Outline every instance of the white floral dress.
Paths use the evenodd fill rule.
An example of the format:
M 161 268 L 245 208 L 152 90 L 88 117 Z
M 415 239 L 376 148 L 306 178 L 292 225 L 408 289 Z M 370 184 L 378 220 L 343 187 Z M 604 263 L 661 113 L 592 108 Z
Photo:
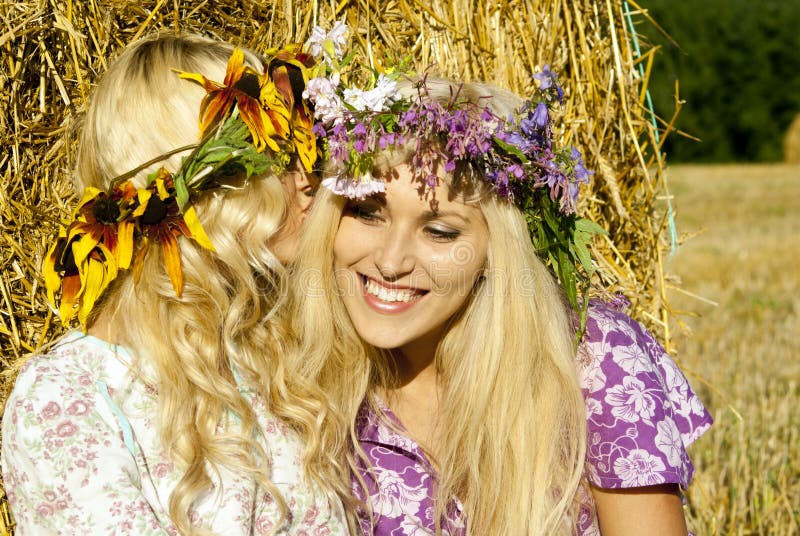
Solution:
M 166 455 L 155 430 L 156 390 L 130 371 L 131 356 L 122 348 L 80 333 L 69 333 L 47 354 L 34 356 L 21 371 L 6 406 L 3 421 L 2 473 L 9 503 L 17 525 L 17 534 L 179 534 L 168 514 L 168 500 L 181 474 Z M 330 504 L 322 490 L 304 483 L 301 461 L 302 443 L 285 425 L 269 413 L 265 405 L 256 401 L 253 405 L 258 417 L 264 448 L 271 455 L 272 479 L 286 501 L 290 515 L 279 528 L 279 507 L 272 497 L 252 481 L 227 471 L 210 474 L 216 488 L 196 502 L 189 517 L 192 524 L 220 535 L 260 535 L 273 533 L 299 535 L 334 535 L 347 533 L 341 504 Z

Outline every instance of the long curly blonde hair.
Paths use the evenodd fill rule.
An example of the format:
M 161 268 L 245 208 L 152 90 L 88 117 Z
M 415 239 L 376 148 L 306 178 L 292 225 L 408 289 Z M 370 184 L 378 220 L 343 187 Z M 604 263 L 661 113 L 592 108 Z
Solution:
M 443 387 L 438 419 L 440 441 L 435 462 L 439 469 L 436 503 L 436 520 L 441 520 L 452 497 L 462 502 L 468 534 L 571 534 L 576 512 L 575 494 L 581 478 L 585 448 L 585 415 L 574 363 L 573 331 L 569 311 L 558 285 L 533 248 L 523 214 L 511 204 L 488 194 L 476 200 L 488 227 L 489 249 L 485 274 L 462 311 L 453 318 L 435 353 L 435 366 Z M 362 403 L 372 403 L 371 392 L 396 387 L 395 369 L 390 352 L 369 346 L 357 335 L 337 288 L 333 266 L 333 244 L 346 200 L 327 191 L 320 193 L 306 225 L 316 232 L 303 240 L 294 273 L 292 312 L 296 329 L 305 336 L 298 359 L 305 375 L 316 379 L 329 394 L 346 421 L 350 450 L 339 455 L 347 458 L 353 471 L 367 461 L 356 437 L 356 417 Z M 502 118 L 522 102 L 517 96 L 484 84 L 464 84 L 459 95 L 488 104 Z M 428 89 L 436 98 L 449 99 L 453 82 L 427 80 Z M 398 150 L 375 160 L 391 166 L 411 160 L 408 151 Z M 402 91 L 414 91 L 412 82 L 401 86 Z
M 191 504 L 213 487 L 209 471 L 223 468 L 249 477 L 265 487 L 287 515 L 286 500 L 269 479 L 269 455 L 256 438 L 256 416 L 250 402 L 239 392 L 240 382 L 264 400 L 272 412 L 296 432 L 305 445 L 304 464 L 307 478 L 326 491 L 333 502 L 349 494 L 345 468 L 332 455 L 330 424 L 335 418 L 320 388 L 295 373 L 282 358 L 291 351 L 292 337 L 275 314 L 286 298 L 286 271 L 267 245 L 284 223 L 287 201 L 280 177 L 234 178 L 217 190 L 206 192 L 193 203 L 216 252 L 207 251 L 190 240 L 179 239 L 184 281 L 183 296 L 177 297 L 164 267 L 161 249 L 151 246 L 137 281 L 127 272 L 112 284 L 89 320 L 89 329 L 98 324 L 109 326 L 116 343 L 125 344 L 156 378 L 158 393 L 157 432 L 169 455 L 184 472 L 169 499 L 169 515 L 182 534 L 197 533 L 188 520 Z M 79 190 L 87 186 L 106 188 L 115 177 L 176 148 L 198 141 L 197 116 L 204 90 L 178 78 L 173 69 L 203 73 L 211 80 L 222 80 L 233 47 L 225 43 L 197 36 L 159 35 L 130 45 L 106 72 L 95 91 L 82 126 L 75 178 Z M 178 169 L 181 154 L 154 165 Z M 133 179 L 141 188 L 150 169 L 143 170 Z M 248 63 L 259 70 L 261 63 L 248 51 Z M 224 426 L 235 415 L 242 424 Z

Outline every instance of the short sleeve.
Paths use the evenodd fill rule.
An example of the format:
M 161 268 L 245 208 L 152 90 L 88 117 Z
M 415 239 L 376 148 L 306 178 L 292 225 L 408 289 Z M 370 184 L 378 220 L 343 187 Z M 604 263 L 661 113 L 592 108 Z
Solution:
M 66 366 L 63 359 L 50 360 L 45 356 L 36 356 L 21 373 L 7 402 L 2 422 L 3 427 L 2 464 L 4 482 L 18 534 L 71 534 L 78 532 L 93 534 L 159 534 L 163 532 L 147 501 L 141 496 L 139 475 L 135 461 L 125 445 L 119 428 L 104 402 L 90 373 Z
M 687 488 L 694 470 L 686 449 L 712 425 L 712 418 L 694 392 L 678 366 L 645 328 L 625 314 L 598 303 L 590 307 L 584 336 L 578 351 L 578 370 L 586 407 L 588 432 L 586 468 L 588 480 L 595 486 L 606 489 L 628 488 L 673 483 Z

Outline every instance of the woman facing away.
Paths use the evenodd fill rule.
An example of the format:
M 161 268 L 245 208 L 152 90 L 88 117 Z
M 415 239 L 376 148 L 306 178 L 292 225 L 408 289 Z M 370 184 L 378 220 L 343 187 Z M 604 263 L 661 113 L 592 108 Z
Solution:
M 315 203 L 297 263 L 295 321 L 307 340 L 300 355 L 307 374 L 318 379 L 346 417 L 353 449 L 354 491 L 367 501 L 360 520 L 365 534 L 598 534 L 687 534 L 678 487 L 687 485 L 693 471 L 684 448 L 710 426 L 710 419 L 676 366 L 643 328 L 625 315 L 598 303 L 589 307 L 577 363 L 574 348 L 575 318 L 552 274 L 537 255 L 529 233 L 541 244 L 553 230 L 563 232 L 574 210 L 578 185 L 588 174 L 577 151 L 558 151 L 553 141 L 549 108 L 563 97 L 554 75 L 547 70 L 539 76 L 538 101 L 523 103 L 520 97 L 487 85 L 431 80 L 398 83 L 382 75 L 370 91 L 334 86 L 337 79 L 310 81 L 309 90 L 335 171 Z M 560 273 L 570 273 L 556 241 L 551 241 Z M 577 248 L 582 237 L 572 234 L 563 247 Z
M 50 293 L 61 290 L 60 316 L 65 323 L 77 315 L 84 330 L 69 332 L 43 353 L 33 356 L 21 370 L 3 416 L 2 474 L 19 534 L 109 533 L 120 534 L 347 534 L 340 497 L 349 493 L 346 473 L 330 455 L 332 437 L 325 432 L 331 415 L 321 391 L 286 367 L 287 331 L 272 315 L 285 296 L 285 263 L 309 203 L 307 174 L 317 156 L 309 112 L 300 95 L 308 58 L 292 47 L 274 53 L 266 67 L 256 55 L 204 37 L 166 35 L 141 40 L 127 47 L 96 86 L 82 129 L 75 184 L 84 194 L 73 220 L 48 255 L 44 271 Z

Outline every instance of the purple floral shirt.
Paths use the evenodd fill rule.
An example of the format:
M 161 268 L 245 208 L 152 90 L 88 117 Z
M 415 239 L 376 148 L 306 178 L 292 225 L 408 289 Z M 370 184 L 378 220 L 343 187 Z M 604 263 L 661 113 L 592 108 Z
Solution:
M 594 304 L 590 307 L 585 336 L 578 350 L 577 365 L 587 413 L 588 435 L 585 477 L 592 485 L 608 489 L 629 488 L 674 482 L 685 489 L 694 471 L 685 449 L 711 426 L 712 420 L 677 366 L 648 331 L 628 316 L 605 305 Z M 435 534 L 434 507 L 433 499 L 436 474 L 422 449 L 410 438 L 403 434 L 402 426 L 390 410 L 378 401 L 385 415 L 396 426 L 391 426 L 364 403 L 357 424 L 358 437 L 372 468 L 361 467 L 360 474 L 367 486 L 373 511 L 374 525 L 362 514 L 363 533 L 390 536 L 421 536 Z M 599 535 L 594 505 L 589 492 L 581 492 L 582 508 L 574 532 L 581 536 Z M 445 536 L 465 535 L 465 527 L 457 521 L 460 503 L 455 498 L 441 527 Z M 357 495 L 363 495 L 354 478 L 354 490 Z

